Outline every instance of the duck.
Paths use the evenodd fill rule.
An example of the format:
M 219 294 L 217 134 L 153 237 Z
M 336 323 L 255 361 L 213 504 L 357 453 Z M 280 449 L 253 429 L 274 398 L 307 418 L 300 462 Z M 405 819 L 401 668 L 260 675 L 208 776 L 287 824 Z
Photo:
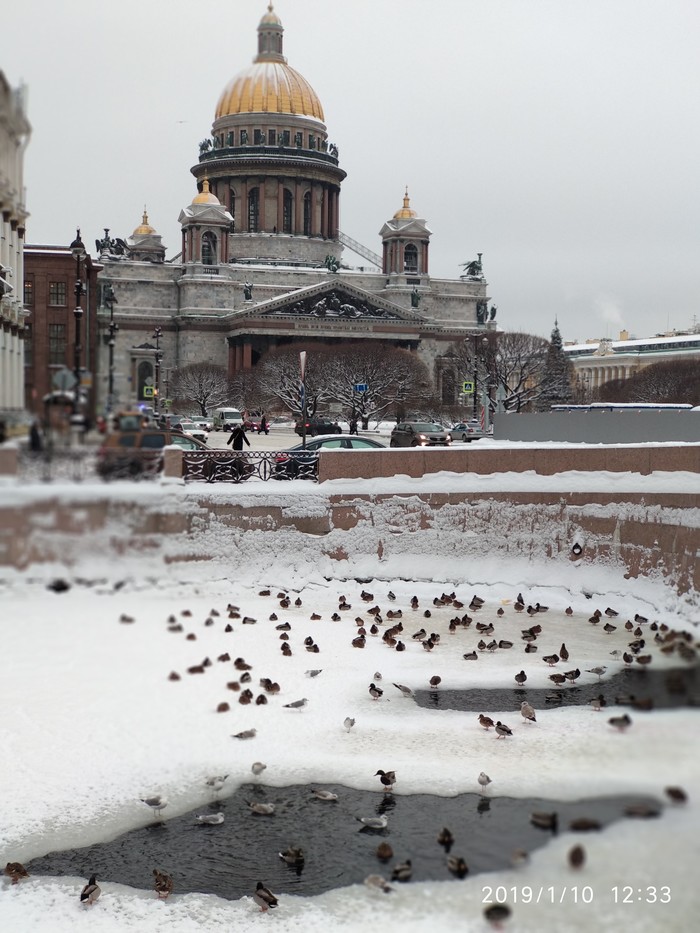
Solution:
M 223 823 L 225 818 L 223 812 L 219 812 L 215 814 L 195 814 L 196 821 L 204 825 L 219 825 Z
M 383 690 L 375 685 L 375 683 L 371 683 L 369 686 L 369 693 L 373 700 L 378 700 L 383 694 Z
M 473 652 L 466 653 L 462 656 L 466 660 L 478 660 L 478 655 L 476 651 L 471 651 Z
M 528 643 L 525 648 L 525 653 L 534 653 L 538 650 L 537 646 L 532 644 L 533 643 Z
M 578 678 L 580 677 L 581 673 L 580 669 L 576 668 L 576 669 L 569 671 L 565 671 L 564 674 L 565 678 L 570 682 L 575 683 Z
M 514 679 L 517 684 L 522 685 L 527 681 L 527 676 L 523 669 L 517 674 L 516 674 Z
M 502 924 L 510 918 L 511 913 L 511 909 L 506 903 L 493 903 L 484 908 L 484 917 L 489 924 L 495 929 L 503 929 Z
M 387 842 L 383 841 L 377 846 L 376 853 L 377 858 L 381 861 L 386 861 L 390 860 L 393 856 L 393 849 Z
M 154 889 L 159 899 L 165 900 L 172 892 L 174 885 L 172 877 L 166 873 L 154 868 L 153 870 L 154 880 Z
M 80 895 L 80 902 L 89 906 L 96 902 L 101 894 L 101 890 L 99 886 L 96 882 L 96 874 L 91 875 L 87 884 L 83 888 Z
M 394 771 L 386 772 L 380 769 L 375 774 L 375 776 L 379 776 L 382 785 L 387 792 L 391 792 L 396 781 L 396 776 Z
M 447 827 L 443 827 L 443 828 L 438 835 L 437 842 L 447 850 L 453 845 L 454 841 L 454 837 L 451 831 Z
M 549 679 L 554 683 L 559 686 L 566 682 L 567 679 L 565 674 L 559 674 L 555 674 L 549 675 Z
M 258 906 L 260 906 L 261 912 L 267 912 L 268 909 L 275 909 L 278 905 L 278 898 L 260 881 L 256 884 L 256 889 L 253 895 L 253 899 Z
M 553 666 L 557 664 L 559 660 L 559 656 L 556 654 L 551 654 L 553 655 L 543 656 L 542 660 L 550 666 Z
M 247 802 L 248 806 L 253 813 L 257 815 L 273 815 L 275 811 L 275 803 Z
M 583 867 L 586 859 L 586 853 L 584 847 L 579 844 L 577 844 L 569 850 L 567 857 L 569 865 L 572 869 L 577 870 Z
M 631 717 L 626 713 L 621 716 L 613 717 L 609 718 L 608 723 L 620 732 L 624 732 L 632 723 Z
M 437 689 L 437 688 L 441 682 L 441 678 L 439 675 L 435 675 L 430 678 L 429 684 L 432 688 Z
M 483 714 L 479 714 L 478 720 L 481 726 L 488 731 L 490 729 L 495 726 L 494 721 L 489 717 Z
M 534 826 L 538 828 L 551 831 L 556 832 L 558 828 L 558 814 L 555 812 L 551 812 L 533 811 L 530 816 L 530 823 Z
M 497 734 L 497 738 L 504 738 L 513 734 L 511 729 L 501 722 L 497 721 L 495 726 L 495 730 Z
M 664 792 L 669 799 L 674 803 L 679 804 L 687 803 L 688 797 L 687 792 L 682 788 L 678 786 L 669 786 L 664 789 Z
M 279 852 L 278 855 L 287 864 L 298 868 L 304 865 L 305 857 L 302 848 L 290 846 L 285 852 Z
M 463 857 L 460 857 L 451 855 L 447 857 L 447 867 L 451 874 L 460 879 L 465 878 L 469 870 L 466 862 Z
M 25 867 L 19 862 L 8 862 L 5 867 L 4 874 L 11 879 L 11 884 L 17 884 L 21 879 L 29 877 L 29 874 Z
M 525 722 L 536 722 L 536 716 L 534 708 L 526 701 L 522 701 L 520 711 L 523 718 Z
M 330 791 L 323 789 L 312 789 L 312 795 L 316 798 L 322 801 L 331 802 L 338 800 L 338 795 Z
M 562 661 L 567 662 L 570 656 L 567 648 L 564 642 L 562 644 L 559 651 L 559 656 Z
M 398 881 L 404 883 L 410 881 L 413 872 L 411 860 L 409 859 L 393 867 L 391 879 L 393 881 Z

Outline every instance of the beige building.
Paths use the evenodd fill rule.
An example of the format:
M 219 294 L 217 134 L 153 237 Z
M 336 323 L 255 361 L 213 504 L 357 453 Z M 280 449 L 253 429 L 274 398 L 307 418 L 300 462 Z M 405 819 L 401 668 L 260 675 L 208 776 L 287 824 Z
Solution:
M 23 251 L 25 227 L 27 216 L 23 178 L 24 153 L 31 133 L 31 128 L 26 116 L 24 87 L 13 89 L 0 70 L 0 413 L 24 409 L 24 349 L 25 319 L 23 297 L 24 272 L 23 267 Z

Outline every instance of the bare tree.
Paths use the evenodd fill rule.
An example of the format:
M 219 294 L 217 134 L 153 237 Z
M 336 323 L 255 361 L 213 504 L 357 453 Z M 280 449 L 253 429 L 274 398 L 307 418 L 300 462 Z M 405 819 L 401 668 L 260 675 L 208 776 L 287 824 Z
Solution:
M 202 416 L 206 416 L 210 409 L 229 404 L 232 397 L 232 389 L 227 372 L 223 367 L 207 362 L 202 362 L 189 365 L 174 371 L 171 376 L 170 385 L 170 393 L 179 404 L 186 403 L 193 403 L 197 405 Z
M 618 380 L 610 381 L 601 386 L 599 394 L 601 401 L 664 403 L 683 403 L 695 405 L 700 404 L 700 369 L 696 360 L 680 360 L 678 361 L 663 361 L 643 368 L 627 380 Z
M 299 415 L 301 410 L 300 393 L 301 377 L 299 352 L 306 348 L 301 345 L 297 345 L 271 349 L 258 364 L 255 370 L 256 380 L 256 390 L 261 400 L 269 402 L 273 400 L 280 402 L 292 413 Z M 307 412 L 313 416 L 326 398 L 323 386 L 322 361 L 328 352 L 326 347 L 310 347 L 305 376 Z

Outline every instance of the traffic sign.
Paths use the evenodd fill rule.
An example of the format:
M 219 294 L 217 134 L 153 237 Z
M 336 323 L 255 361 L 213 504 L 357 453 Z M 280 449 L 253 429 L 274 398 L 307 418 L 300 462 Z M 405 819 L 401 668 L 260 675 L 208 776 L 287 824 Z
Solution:
M 474 390 L 474 385 L 473 381 L 464 381 L 462 385 L 462 392 L 465 394 L 473 394 Z
M 62 391 L 71 391 L 75 386 L 77 381 L 73 372 L 64 366 L 56 372 L 52 378 L 52 383 L 55 390 Z
M 153 398 L 155 393 L 153 386 L 144 385 L 143 390 L 143 398 Z
M 359 383 L 354 385 L 354 391 L 358 393 L 363 393 L 367 392 L 368 388 L 368 383 Z

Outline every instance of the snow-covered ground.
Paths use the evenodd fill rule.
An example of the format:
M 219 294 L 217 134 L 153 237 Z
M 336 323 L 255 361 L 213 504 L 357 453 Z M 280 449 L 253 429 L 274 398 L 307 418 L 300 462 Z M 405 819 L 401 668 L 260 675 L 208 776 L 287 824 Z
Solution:
M 677 628 L 694 629 L 691 606 L 658 581 L 628 580 L 615 568 L 485 561 L 473 566 L 431 557 L 431 534 L 426 532 L 422 558 L 337 562 L 334 573 L 284 552 L 242 580 L 221 563 L 153 564 L 108 567 L 87 537 L 79 565 L 0 573 L 2 650 L 0 666 L 4 714 L 0 728 L 2 803 L 0 862 L 25 861 L 49 851 L 102 841 L 152 820 L 140 797 L 157 792 L 169 797 L 165 818 L 207 803 L 206 775 L 228 772 L 230 789 L 249 781 L 252 761 L 266 762 L 265 783 L 277 787 L 300 782 L 380 791 L 376 769 L 390 767 L 397 772 L 396 794 L 478 792 L 477 776 L 482 769 L 492 777 L 491 796 L 566 798 L 636 792 L 662 798 L 667 785 L 683 785 L 690 802 L 666 807 L 660 819 L 619 821 L 600 833 L 583 836 L 562 832 L 517 870 L 442 882 L 412 882 L 385 896 L 359 885 L 311 898 L 281 895 L 279 908 L 265 916 L 248 897 L 236 902 L 175 892 L 166 902 L 101 878 L 102 898 L 87 910 L 77 902 L 85 878 L 31 878 L 15 886 L 0 883 L 0 929 L 20 933 L 60 933 L 71 930 L 188 933 L 217 930 L 352 931 L 370 928 L 403 932 L 487 930 L 483 914 L 487 893 L 505 897 L 514 914 L 508 928 L 519 931 L 684 931 L 692 928 L 698 905 L 700 746 L 697 709 L 632 714 L 633 726 L 623 735 L 608 726 L 609 713 L 584 708 L 538 709 L 536 726 L 525 725 L 516 709 L 483 711 L 511 726 L 515 736 L 501 740 L 480 728 L 473 713 L 420 709 L 391 686 L 392 681 L 421 688 L 437 673 L 444 687 L 513 685 L 513 674 L 524 668 L 530 686 L 551 686 L 542 657 L 567 642 L 571 667 L 620 669 L 619 652 L 630 639 L 622 624 L 637 613 Z M 432 598 L 453 590 L 466 605 L 476 591 L 487 602 L 474 621 L 494 621 L 496 637 L 514 640 L 514 649 L 482 654 L 477 663 L 462 660 L 480 638 L 474 627 L 450 636 L 447 627 L 454 609 L 432 607 Z M 351 647 L 356 618 L 376 603 L 384 611 L 402 608 L 407 650 L 398 654 L 370 635 L 363 651 Z M 281 693 L 263 706 L 241 706 L 225 685 L 238 676 L 231 663 L 216 661 L 224 651 L 251 664 L 254 693 L 261 676 L 281 683 Z M 511 606 L 520 589 L 528 603 L 548 604 L 537 654 L 523 655 L 520 630 L 533 622 Z M 610 636 L 586 622 L 594 608 L 619 610 L 618 630 Z M 421 624 L 441 634 L 440 645 L 428 654 L 409 637 Z M 292 657 L 283 657 L 272 613 L 291 623 Z M 568 868 L 566 854 L 575 841 L 584 844 L 588 861 L 577 873 Z M 3 495 L 26 501 L 47 491 L 3 487 Z M 67 593 L 52 593 L 45 584 L 61 574 L 72 584 Z M 367 690 L 379 670 L 385 695 L 375 703 Z M 202 676 L 185 673 L 207 657 L 213 662 Z M 258 622 L 227 618 L 229 603 Z M 307 696 L 303 712 L 285 709 L 282 704 Z M 652 647 L 655 668 L 674 663 Z M 311 634 L 321 651 L 307 654 L 303 639 Z M 254 727 L 258 734 L 250 741 L 230 736 Z M 281 608 L 277 592 L 290 593 L 291 607 Z M 346 715 L 357 721 L 350 734 L 342 726 Z M 688 474 L 683 484 L 696 491 L 698 478 Z M 167 632 L 171 614 L 184 631 Z M 359 598 L 363 588 L 375 595 L 372 604 Z M 126 497 L 129 487 L 119 485 L 109 493 Z M 444 476 L 427 481 L 448 490 Z M 353 608 L 338 612 L 341 594 Z M 469 862 L 469 839 L 458 846 Z M 318 678 L 306 677 L 309 668 L 322 668 Z M 260 879 L 251 868 L 250 892 Z M 231 711 L 215 711 L 226 700 Z M 409 608 L 415 594 L 421 609 Z

